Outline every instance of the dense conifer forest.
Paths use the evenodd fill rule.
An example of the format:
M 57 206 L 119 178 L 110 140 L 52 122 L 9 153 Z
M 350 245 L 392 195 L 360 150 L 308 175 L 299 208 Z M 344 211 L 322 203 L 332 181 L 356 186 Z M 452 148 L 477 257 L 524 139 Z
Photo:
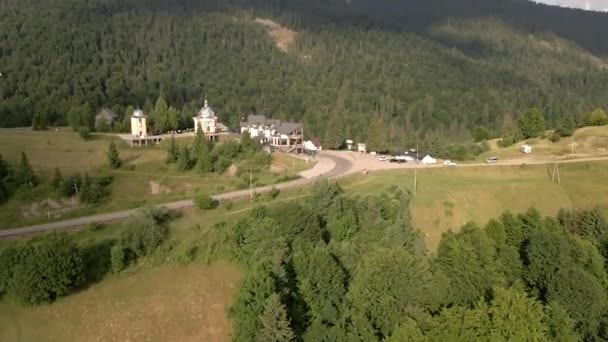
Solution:
M 202 104 L 206 93 L 223 121 L 233 127 L 252 109 L 277 118 L 305 121 L 308 134 L 339 141 L 347 137 L 362 141 L 379 133 L 389 147 L 402 148 L 416 144 L 431 146 L 439 141 L 469 142 L 472 132 L 481 127 L 496 137 L 508 131 L 523 110 L 535 107 L 541 111 L 549 128 L 556 128 L 564 117 L 574 118 L 579 125 L 590 111 L 608 106 L 608 44 L 604 36 L 608 29 L 608 15 L 540 5 L 525 0 L 491 1 L 422 1 L 318 0 L 314 1 L 260 0 L 179 0 L 168 2 L 156 0 L 47 0 L 0 0 L 0 127 L 33 125 L 37 128 L 68 124 L 69 118 L 81 114 L 90 119 L 97 109 L 108 106 L 121 116 L 138 106 L 151 113 L 160 97 L 172 109 L 173 120 L 152 117 L 158 129 L 181 129 L 193 124 L 190 118 Z M 297 32 L 296 40 L 285 53 L 276 46 L 265 27 L 254 22 L 257 17 L 271 19 Z

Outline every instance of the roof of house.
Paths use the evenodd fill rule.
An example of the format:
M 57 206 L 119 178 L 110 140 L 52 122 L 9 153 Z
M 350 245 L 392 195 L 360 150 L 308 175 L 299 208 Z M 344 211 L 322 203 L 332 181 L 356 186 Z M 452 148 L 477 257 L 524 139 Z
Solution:
M 315 146 L 316 147 L 318 148 L 322 146 L 320 138 L 317 136 L 316 136 L 312 138 L 311 141 Z
M 109 120 L 113 120 L 119 116 L 108 108 L 102 108 L 96 115 L 96 120 L 100 118 L 104 118 Z
M 246 124 L 255 125 L 261 125 L 266 124 L 266 117 L 263 115 L 250 114 L 248 117 Z
M 253 125 L 260 126 L 270 126 L 275 129 L 278 134 L 283 134 L 288 135 L 303 127 L 304 126 L 300 123 L 282 122 L 277 119 L 267 119 L 265 115 L 251 114 L 247 117 L 247 122 L 241 122 L 241 127 L 245 127 Z
M 225 125 L 223 123 L 217 122 L 216 124 L 217 128 L 221 131 L 229 131 L 229 128 Z
M 281 123 L 276 129 L 277 133 L 288 135 L 294 133 L 294 132 L 302 127 L 302 124 L 298 123 Z

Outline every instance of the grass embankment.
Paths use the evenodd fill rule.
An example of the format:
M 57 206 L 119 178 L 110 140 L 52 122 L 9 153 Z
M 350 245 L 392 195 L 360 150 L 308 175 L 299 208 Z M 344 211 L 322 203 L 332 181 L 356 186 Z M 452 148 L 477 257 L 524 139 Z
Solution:
M 430 169 L 418 170 L 418 190 L 412 201 L 413 224 L 424 233 L 429 249 L 436 249 L 442 233 L 450 229 L 456 229 L 471 220 L 481 224 L 507 210 L 519 212 L 533 206 L 546 215 L 555 215 L 560 208 L 589 208 L 597 205 L 608 211 L 608 162 L 579 163 L 559 164 L 561 185 L 551 181 L 551 168 L 544 165 L 505 166 L 501 167 L 473 167 Z M 345 189 L 363 194 L 384 192 L 389 186 L 399 186 L 413 191 L 414 177 L 414 170 L 375 171 L 366 176 L 356 176 L 344 181 Z
M 97 213 L 115 211 L 138 207 L 149 204 L 157 204 L 194 197 L 199 191 L 213 194 L 237 189 L 244 186 L 244 181 L 228 174 L 209 174 L 202 176 L 195 171 L 183 172 L 175 170 L 175 166 L 165 165 L 166 150 L 164 144 L 140 148 L 132 148 L 118 138 L 110 135 L 94 135 L 90 141 L 83 141 L 77 134 L 67 130 L 39 132 L 23 129 L 1 129 L 0 134 L 0 154 L 14 165 L 18 162 L 21 152 L 25 152 L 31 164 L 43 182 L 37 189 L 24 193 L 17 193 L 0 211 L 0 229 L 39 223 Z M 78 208 L 76 204 L 56 197 L 48 183 L 53 174 L 55 168 L 59 168 L 64 176 L 76 173 L 109 174 L 113 176 L 114 180 L 110 187 L 111 195 L 99 206 Z M 273 156 L 273 165 L 270 169 L 254 175 L 257 185 L 264 185 L 291 178 L 299 172 L 313 166 L 304 161 L 287 155 L 278 154 Z M 109 170 L 106 166 L 106 152 L 111 139 L 116 140 L 124 166 L 117 170 Z M 178 144 L 192 143 L 193 138 L 178 138 Z
M 0 302 L 0 341 L 75 341 L 111 340 L 122 341 L 130 340 L 163 341 L 228 341 L 230 334 L 228 311 L 242 275 L 238 267 L 226 262 L 216 262 L 206 266 L 196 262 L 185 267 L 179 263 L 179 258 L 193 244 L 201 244 L 201 240 L 215 223 L 244 217 L 253 206 L 262 203 L 269 205 L 301 198 L 308 195 L 309 189 L 300 189 L 281 194 L 273 201 L 267 196 L 261 196 L 255 205 L 243 200 L 222 204 L 214 210 L 202 212 L 197 209 L 188 209 L 170 223 L 170 240 L 166 244 L 167 248 L 161 248 L 151 256 L 141 260 L 124 273 L 117 275 L 108 275 L 100 282 L 51 304 L 34 307 L 25 307 L 12 303 Z M 107 240 L 117 239 L 121 233 L 123 223 L 116 223 L 93 230 L 88 228 L 71 232 L 72 237 L 82 248 Z M 0 240 L 0 249 L 9 244 L 13 240 Z M 25 239 L 36 238 L 28 235 Z
M 8 303 L 0 303 L 0 341 L 192 341 L 229 341 L 230 325 L 227 313 L 242 273 L 233 265 L 223 262 L 219 262 L 207 266 L 199 264 L 184 266 L 172 264 L 111 277 L 76 294 L 63 298 L 52 304 L 26 308 Z
M 491 156 L 496 156 L 503 160 L 508 159 L 526 158 L 533 160 L 541 158 L 546 159 L 555 156 L 563 158 L 571 158 L 574 151 L 576 157 L 591 157 L 608 156 L 608 126 L 596 126 L 577 129 L 572 137 L 565 137 L 554 143 L 546 139 L 532 139 L 516 143 L 512 146 L 505 148 L 498 147 L 498 140 L 493 140 L 488 143 L 492 150 L 481 155 L 477 161 L 481 161 Z M 521 145 L 528 144 L 533 148 L 533 153 L 529 155 L 523 155 L 520 151 Z

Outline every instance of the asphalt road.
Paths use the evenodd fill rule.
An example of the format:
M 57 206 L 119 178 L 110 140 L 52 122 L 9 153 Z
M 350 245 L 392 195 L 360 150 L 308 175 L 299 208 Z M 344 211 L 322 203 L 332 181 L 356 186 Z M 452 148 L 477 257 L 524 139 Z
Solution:
M 24 227 L 4 230 L 0 230 L 0 239 L 5 238 L 14 237 L 62 229 L 71 229 L 80 228 L 95 223 L 110 223 L 127 219 L 135 215 L 138 209 L 132 209 L 123 211 L 94 215 L 67 220 Z M 270 191 L 274 187 L 280 190 L 285 190 L 304 186 L 325 178 L 337 178 L 350 174 L 353 170 L 353 165 L 348 159 L 331 154 L 320 153 L 317 158 L 321 161 L 325 159 L 325 166 L 329 162 L 331 165 L 331 169 L 320 167 L 307 171 L 307 178 L 302 178 L 270 186 L 254 188 L 253 191 L 257 193 L 265 193 Z M 216 201 L 233 200 L 250 197 L 251 191 L 248 189 L 219 194 L 212 196 Z M 170 210 L 182 210 L 195 206 L 191 199 L 163 204 L 162 206 Z
M 285 190 L 304 186 L 315 182 L 321 179 L 334 179 L 365 170 L 401 169 L 410 168 L 423 168 L 444 167 L 440 164 L 432 165 L 410 164 L 394 164 L 386 162 L 380 162 L 375 158 L 368 155 L 358 156 L 344 153 L 324 152 L 318 155 L 319 163 L 311 170 L 305 172 L 306 177 L 291 181 L 270 186 L 259 187 L 252 190 L 258 193 L 266 193 L 274 187 L 280 190 Z M 108 223 L 128 219 L 136 213 L 137 209 L 89 216 L 68 220 L 5 230 L 0 230 L 0 239 L 38 233 L 52 230 L 81 228 L 93 223 Z M 514 159 L 512 160 L 502 160 L 495 164 L 478 163 L 474 164 L 460 164 L 456 167 L 478 167 L 483 166 L 492 167 L 522 165 L 546 164 L 553 161 L 549 160 L 536 160 Z M 251 193 L 248 189 L 214 195 L 213 198 L 220 201 L 225 200 L 233 200 L 250 197 Z M 160 205 L 170 210 L 182 210 L 194 206 L 193 200 L 184 200 Z M 560 160 L 559 163 L 570 163 L 608 160 L 608 157 L 591 157 L 587 158 Z

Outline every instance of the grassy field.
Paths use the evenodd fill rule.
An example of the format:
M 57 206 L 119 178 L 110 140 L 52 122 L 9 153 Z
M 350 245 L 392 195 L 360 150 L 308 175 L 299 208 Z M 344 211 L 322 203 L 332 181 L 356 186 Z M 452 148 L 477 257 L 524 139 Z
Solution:
M 481 155 L 477 160 L 484 160 L 491 156 L 496 156 L 503 159 L 527 158 L 532 160 L 539 157 L 544 158 L 554 156 L 565 158 L 569 158 L 573 151 L 574 144 L 574 151 L 577 156 L 585 156 L 589 157 L 596 156 L 604 156 L 608 155 L 608 126 L 598 126 L 596 127 L 586 127 L 577 129 L 573 136 L 560 139 L 560 141 L 554 143 L 546 139 L 531 139 L 527 141 L 518 143 L 506 148 L 499 148 L 497 144 L 497 140 L 489 141 L 491 151 Z M 523 155 L 519 150 L 524 143 L 530 145 L 533 149 L 532 155 Z
M 6 160 L 17 164 L 22 151 L 26 153 L 32 165 L 44 182 L 40 187 L 30 192 L 18 194 L 2 207 L 0 214 L 0 229 L 39 223 L 101 212 L 107 212 L 137 207 L 148 204 L 157 204 L 194 197 L 198 192 L 218 193 L 236 189 L 247 185 L 237 178 L 228 174 L 212 174 L 201 176 L 194 171 L 186 172 L 177 171 L 171 166 L 165 164 L 165 145 L 142 148 L 132 148 L 118 139 L 109 135 L 97 135 L 87 142 L 80 139 L 77 134 L 66 130 L 42 132 L 35 132 L 24 129 L 0 129 L 0 152 Z M 59 168 L 64 175 L 87 172 L 92 175 L 99 174 L 111 174 L 114 178 L 111 188 L 112 193 L 101 205 L 93 207 L 78 207 L 76 203 L 57 198 L 52 193 L 48 181 L 52 176 L 55 168 Z M 297 173 L 313 166 L 297 158 L 277 153 L 274 157 L 271 169 L 255 175 L 257 185 L 271 184 L 279 180 L 293 177 Z M 112 138 L 116 140 L 124 166 L 118 170 L 109 170 L 106 166 L 106 150 Z M 191 143 L 193 138 L 179 138 L 178 143 Z
M 229 341 L 230 327 L 227 312 L 241 277 L 241 271 L 231 264 L 220 262 L 206 266 L 199 264 L 184 266 L 172 264 L 111 277 L 81 292 L 62 299 L 52 304 L 26 308 L 8 303 L 0 303 L 0 341 L 54 341 L 219 341 Z
M 412 202 L 413 224 L 424 233 L 429 249 L 435 249 L 441 237 L 442 233 L 450 229 L 457 229 L 467 222 L 472 221 L 482 224 L 506 210 L 521 212 L 533 206 L 539 209 L 543 214 L 554 215 L 561 208 L 587 208 L 598 205 L 608 212 L 608 162 L 561 164 L 560 169 L 561 184 L 553 183 L 546 165 L 505 166 L 501 167 L 473 167 L 426 169 L 418 171 L 418 190 Z M 380 171 L 354 177 L 344 181 L 344 189 L 360 194 L 381 193 L 391 186 L 398 186 L 413 191 L 414 173 L 411 169 L 410 170 Z

